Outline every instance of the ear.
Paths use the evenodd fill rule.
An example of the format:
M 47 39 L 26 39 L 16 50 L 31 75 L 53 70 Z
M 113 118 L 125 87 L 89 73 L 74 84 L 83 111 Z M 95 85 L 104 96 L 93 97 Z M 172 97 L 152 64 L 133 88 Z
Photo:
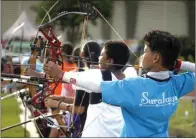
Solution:
M 155 52 L 153 59 L 153 63 L 158 63 L 160 60 L 161 59 L 160 54 L 156 53 Z
M 113 64 L 114 63 L 113 59 L 108 59 L 109 63 Z

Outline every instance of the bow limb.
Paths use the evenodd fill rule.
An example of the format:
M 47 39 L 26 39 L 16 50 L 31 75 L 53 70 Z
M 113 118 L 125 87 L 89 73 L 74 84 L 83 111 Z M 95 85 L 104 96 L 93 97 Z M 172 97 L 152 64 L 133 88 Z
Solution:
M 42 25 L 42 24 L 47 16 L 48 16 L 49 12 L 54 8 L 59 1 L 60 0 L 56 1 L 46 13 L 41 22 L 40 25 Z M 34 40 L 37 38 L 39 31 L 38 29 Z M 49 16 L 50 16 L 50 15 L 49 14 Z

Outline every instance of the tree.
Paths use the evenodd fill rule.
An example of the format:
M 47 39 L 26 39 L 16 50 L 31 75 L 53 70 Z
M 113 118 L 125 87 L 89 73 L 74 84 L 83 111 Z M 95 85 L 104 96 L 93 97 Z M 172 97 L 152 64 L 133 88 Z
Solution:
M 179 38 L 182 42 L 183 46 L 181 52 L 181 59 L 185 60 L 186 61 L 195 62 L 195 40 L 192 40 L 191 37 L 185 36 L 179 36 Z
M 60 0 L 56 6 L 54 7 L 50 13 L 51 17 L 53 18 L 56 16 L 61 12 L 66 11 L 70 12 L 71 11 L 81 11 L 81 6 L 79 5 L 86 3 L 86 2 L 90 3 L 94 6 L 103 14 L 105 18 L 109 18 L 111 16 L 112 6 L 112 0 L 68 0 Z M 59 26 L 62 31 L 65 31 L 66 28 L 67 37 L 67 40 L 74 44 L 78 41 L 80 40 L 82 31 L 81 26 L 84 20 L 84 19 L 82 16 L 78 15 L 70 15 L 62 17 L 58 20 L 53 22 L 53 26 Z M 43 1 L 32 7 L 32 11 L 33 9 L 36 13 L 37 12 L 36 22 L 39 23 L 40 23 L 43 18 L 45 14 L 45 11 L 40 7 L 42 7 L 48 10 L 54 3 L 54 1 Z M 92 25 L 96 25 L 96 19 L 90 21 L 94 24 Z M 99 18 L 100 17 L 99 15 L 95 18 Z M 48 19 L 44 21 L 46 22 L 49 20 Z

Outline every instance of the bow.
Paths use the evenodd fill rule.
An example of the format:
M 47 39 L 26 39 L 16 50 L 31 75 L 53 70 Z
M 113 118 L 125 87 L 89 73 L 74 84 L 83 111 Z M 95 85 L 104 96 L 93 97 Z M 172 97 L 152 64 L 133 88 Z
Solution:
M 39 116 L 41 114 L 46 113 L 48 112 L 46 108 L 45 109 L 44 104 L 43 102 L 39 104 L 36 103 L 36 99 L 33 99 L 36 94 L 36 87 L 31 85 L 28 86 L 29 90 L 29 97 L 28 104 L 32 104 L 31 107 L 29 107 L 32 113 L 32 116 L 35 117 Z M 36 60 L 38 55 L 40 55 L 42 50 L 45 48 L 45 43 L 44 45 L 43 38 L 40 36 L 38 36 L 38 30 L 35 38 L 33 44 L 29 45 L 31 46 L 31 55 L 29 60 L 28 63 L 29 64 L 33 65 L 33 68 L 31 65 L 31 68 L 35 70 Z M 46 122 L 42 120 L 40 125 L 38 126 L 36 122 L 34 122 L 36 126 L 37 129 L 42 137 L 46 136 L 44 131 L 44 127 L 46 127 Z M 49 13 L 58 2 L 58 1 L 54 3 L 49 10 L 45 15 L 41 22 L 41 25 L 47 16 L 48 16 L 50 21 L 50 18 Z M 41 113 L 39 113 L 37 108 L 41 109 Z M 44 10 L 46 11 L 45 8 Z
M 62 59 L 61 50 L 61 42 L 59 41 L 55 35 L 54 31 L 50 24 L 60 17 L 72 14 L 82 15 L 86 16 L 90 16 L 91 18 L 95 17 L 93 15 L 93 13 L 83 12 L 62 12 L 56 17 L 52 19 L 48 22 L 44 24 L 39 27 L 39 30 L 47 40 L 48 41 L 47 45 L 50 50 L 51 57 L 51 61 L 53 61 L 55 63 L 64 63 L 61 61 L 63 60 L 59 61 L 56 59 Z M 54 85 L 53 85 L 46 83 L 46 89 L 43 89 L 48 93 L 47 95 L 42 93 L 43 92 L 38 93 L 31 98 L 32 102 L 38 104 L 44 101 L 45 98 L 52 94 L 54 94 L 54 92 L 57 86 L 59 85 L 59 81 L 56 81 Z M 60 116 L 55 116 L 60 125 L 64 124 Z M 69 136 L 71 135 L 68 135 L 65 128 L 60 128 L 64 135 Z M 57 113 L 59 112 L 58 108 L 55 112 L 54 110 L 53 113 Z M 61 64 L 62 70 L 63 68 L 63 64 Z M 50 32 L 50 35 L 48 35 L 48 32 Z M 38 99 L 39 97 L 39 101 L 35 101 Z M 89 8 L 88 10 L 90 11 Z M 52 85 L 52 89 L 51 87 Z

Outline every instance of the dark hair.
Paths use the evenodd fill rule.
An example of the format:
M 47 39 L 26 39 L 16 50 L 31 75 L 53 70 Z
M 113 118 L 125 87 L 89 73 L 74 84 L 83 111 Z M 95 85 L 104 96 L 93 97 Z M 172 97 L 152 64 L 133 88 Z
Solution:
M 101 48 L 99 44 L 97 42 L 93 41 L 90 41 L 86 43 L 83 48 L 84 57 L 89 59 L 88 60 L 88 61 L 92 61 L 92 65 L 93 64 L 96 64 L 94 63 L 93 62 L 97 62 L 99 61 L 99 57 L 101 52 Z M 91 63 L 91 62 L 87 62 L 87 66 L 90 67 Z
M 76 47 L 76 48 L 75 47 L 72 54 L 74 57 L 73 58 L 74 63 L 76 63 L 79 67 L 83 67 L 83 62 L 82 62 L 82 59 L 80 58 L 80 48 L 79 47 Z M 78 63 L 79 62 L 79 63 Z M 78 64 L 79 64 L 79 65 Z
M 160 53 L 160 54 L 162 58 L 162 65 L 167 68 L 173 67 L 174 64 L 180 54 L 182 46 L 182 44 L 180 40 L 176 37 L 172 35 L 168 32 L 156 30 L 154 30 L 149 32 L 144 36 L 144 40 L 146 44 L 150 49 L 152 52 L 156 52 Z
M 65 55 L 72 55 L 72 54 L 74 47 L 71 43 L 66 43 L 62 45 L 62 50 Z M 73 63 L 72 59 L 71 61 L 71 56 L 63 56 L 67 58 L 67 62 L 69 63 Z
M 79 47 L 75 47 L 72 53 L 73 56 L 75 57 L 79 57 L 80 55 L 80 48 Z
M 109 41 L 105 43 L 104 46 L 104 47 L 106 51 L 107 58 L 112 58 L 114 63 L 112 64 L 120 64 L 118 65 L 114 65 L 113 67 L 118 70 L 122 69 L 127 62 L 129 58 L 130 54 L 129 48 L 128 47 L 124 42 L 118 41 Z M 121 65 L 123 66 L 120 66 Z

